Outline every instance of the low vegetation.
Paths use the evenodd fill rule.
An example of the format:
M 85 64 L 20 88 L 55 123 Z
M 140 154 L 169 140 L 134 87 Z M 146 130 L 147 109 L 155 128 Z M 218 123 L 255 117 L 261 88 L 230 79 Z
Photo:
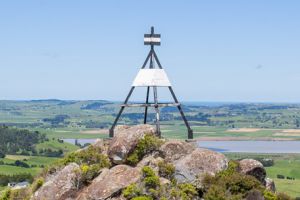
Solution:
M 258 199 L 259 196 L 263 196 L 267 200 L 291 200 L 292 198 L 284 194 L 280 193 L 274 193 L 266 189 L 258 180 L 251 176 L 239 174 L 237 170 L 238 168 L 238 162 L 231 161 L 227 170 L 222 171 L 215 176 L 211 176 L 207 175 L 204 179 L 204 189 L 203 191 L 204 195 L 204 199 L 210 200 L 214 200 L 218 199 L 222 200 L 233 199 L 241 199 L 246 198 Z
M 129 155 L 127 159 L 127 163 L 131 165 L 135 165 L 145 156 L 143 155 L 149 154 L 149 153 L 159 149 L 163 142 L 162 140 L 150 134 L 146 134 L 143 138 L 139 140 L 137 145 L 134 151 Z
M 148 199 L 152 200 L 157 199 L 163 200 L 172 199 L 179 199 L 186 200 L 193 199 L 193 197 L 197 197 L 198 193 L 195 186 L 191 184 L 186 183 L 182 184 L 177 184 L 173 177 L 168 184 L 160 184 L 160 178 L 150 166 L 146 166 L 141 169 L 143 174 L 142 182 L 138 184 L 132 184 L 125 188 L 122 193 L 125 198 L 129 200 L 144 199 Z M 172 174 L 168 174 L 169 177 L 172 177 Z
M 281 193 L 274 193 L 268 190 L 254 177 L 247 175 L 240 174 L 238 171 L 238 163 L 230 160 L 228 169 L 220 172 L 216 176 L 206 175 L 203 179 L 201 185 L 197 185 L 197 181 L 194 183 L 186 183 L 178 184 L 172 177 L 173 167 L 168 163 L 161 163 L 160 166 L 164 166 L 160 169 L 158 175 L 151 167 L 147 166 L 142 168 L 143 177 L 141 183 L 132 184 L 125 188 L 122 193 L 125 198 L 129 200 L 142 199 L 149 199 L 153 200 L 164 199 L 177 199 L 186 200 L 203 198 L 206 200 L 238 200 L 246 198 L 251 199 L 258 199 L 260 196 L 267 200 L 292 200 L 292 198 L 285 194 Z M 160 179 L 161 174 L 168 178 L 169 182 L 168 184 L 162 184 Z M 167 174 L 165 168 L 169 169 Z
M 259 160 L 273 160 L 273 166 L 266 166 L 265 168 L 267 172 L 268 177 L 273 179 L 275 183 L 277 191 L 286 193 L 293 197 L 300 197 L 300 170 L 299 172 L 300 164 L 300 154 L 270 154 L 238 153 L 226 153 L 226 156 L 232 159 L 237 160 L 246 158 L 250 158 Z
M 160 176 L 166 178 L 170 180 L 173 180 L 174 177 L 173 176 L 175 172 L 175 168 L 173 164 L 172 163 L 168 163 L 164 161 L 160 161 L 158 164 L 159 170 L 159 172 L 158 172 Z

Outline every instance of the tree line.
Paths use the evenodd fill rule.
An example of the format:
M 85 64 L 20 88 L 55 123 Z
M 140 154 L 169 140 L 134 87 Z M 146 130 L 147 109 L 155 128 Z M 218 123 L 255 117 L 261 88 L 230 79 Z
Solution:
M 35 152 L 35 145 L 39 143 L 43 142 L 47 140 L 46 135 L 41 133 L 37 131 L 31 131 L 24 129 L 19 129 L 10 127 L 3 125 L 4 126 L 0 126 L 0 158 L 4 158 L 6 154 L 20 154 L 24 153 Z

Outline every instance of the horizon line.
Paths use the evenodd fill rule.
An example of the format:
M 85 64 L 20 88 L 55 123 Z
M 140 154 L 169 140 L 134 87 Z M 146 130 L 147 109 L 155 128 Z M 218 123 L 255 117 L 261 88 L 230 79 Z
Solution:
M 300 104 L 300 100 L 299 102 L 290 101 L 292 102 L 280 101 L 216 101 L 212 100 L 204 101 L 196 100 L 192 100 L 184 101 L 183 99 L 182 103 L 213 103 L 232 104 L 244 103 L 249 104 Z M 40 98 L 36 99 L 0 99 L 0 101 L 42 101 L 101 101 L 118 102 L 122 102 L 125 100 L 118 100 L 100 99 L 68 99 L 50 98 Z M 138 100 L 134 101 L 131 102 L 141 102 Z M 167 102 L 165 101 L 160 101 L 163 102 Z

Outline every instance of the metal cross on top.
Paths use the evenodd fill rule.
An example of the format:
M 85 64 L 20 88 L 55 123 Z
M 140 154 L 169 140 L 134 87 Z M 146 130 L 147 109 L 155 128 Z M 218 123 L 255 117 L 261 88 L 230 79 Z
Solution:
M 177 107 L 187 128 L 188 132 L 188 139 L 193 139 L 193 132 L 185 116 L 182 108 L 173 90 L 170 82 L 166 73 L 162 67 L 154 50 L 155 45 L 160 46 L 160 34 L 154 34 L 154 27 L 151 27 L 151 34 L 144 34 L 144 45 L 150 45 L 151 47 L 147 57 L 132 84 L 131 88 L 124 102 L 121 106 L 120 110 L 112 126 L 109 131 L 109 136 L 112 137 L 114 136 L 114 129 L 122 113 L 126 107 L 144 107 L 144 124 L 147 124 L 148 107 L 154 107 L 156 115 L 155 119 L 156 131 L 157 136 L 161 137 L 160 124 L 160 115 L 159 108 L 162 107 L 173 106 Z M 130 97 L 134 91 L 135 87 L 147 87 L 146 98 L 145 103 L 128 103 Z M 169 90 L 175 102 L 169 103 L 158 103 L 157 88 L 159 87 L 167 87 Z M 149 102 L 149 98 L 150 88 L 153 88 L 153 92 L 154 102 L 152 103 Z M 149 68 L 146 67 L 149 61 Z M 155 67 L 157 63 L 158 68 Z

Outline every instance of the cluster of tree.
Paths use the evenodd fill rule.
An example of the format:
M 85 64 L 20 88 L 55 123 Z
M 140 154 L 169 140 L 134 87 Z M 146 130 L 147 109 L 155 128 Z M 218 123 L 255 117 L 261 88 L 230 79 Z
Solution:
M 37 131 L 28 131 L 30 130 L 12 128 L 5 126 L 0 126 L 0 158 L 4 158 L 6 154 L 20 154 L 20 152 L 34 152 L 35 150 L 35 144 L 37 144 L 43 142 L 47 139 L 45 135 L 46 134 L 42 134 Z
M 44 118 L 43 121 L 44 122 L 50 123 L 52 126 L 56 126 L 60 124 L 68 124 L 68 122 L 65 122 L 65 120 L 70 118 L 70 116 L 66 115 L 57 115 L 53 118 Z
M 274 160 L 273 159 L 265 158 L 253 158 L 256 160 L 262 163 L 264 167 L 270 167 L 274 165 Z
M 32 167 L 25 162 L 18 160 L 17 160 L 13 163 L 5 163 L 4 161 L 0 160 L 0 165 L 8 165 L 22 167 L 27 168 L 29 168 Z
M 207 122 L 205 123 L 210 124 L 211 120 L 210 119 L 211 115 L 207 114 L 205 114 L 200 112 L 195 115 L 189 115 L 185 117 L 190 121 L 196 121 Z M 178 120 L 181 120 L 181 116 L 177 117 L 174 119 Z
M 49 157 L 59 157 L 63 156 L 63 151 L 62 149 L 56 150 L 52 150 L 51 148 L 43 149 L 45 148 L 39 150 L 39 155 Z
M 86 110 L 99 110 L 101 108 L 103 108 L 101 107 L 108 104 L 112 104 L 111 102 L 103 101 L 99 102 L 96 102 L 81 106 L 81 108 L 79 109 Z
M 25 159 L 22 161 L 18 160 L 13 163 L 7 163 L 2 160 L 0 160 L 0 165 L 6 165 L 15 166 L 27 168 L 33 168 L 38 167 L 42 168 L 46 167 L 42 164 L 40 165 L 32 164 L 30 165 L 23 161 L 27 160 Z
M 8 183 L 14 182 L 18 182 L 27 181 L 31 183 L 33 180 L 33 176 L 31 174 L 27 173 L 19 173 L 21 174 L 8 175 L 4 174 L 0 174 L 0 185 L 3 186 L 7 186 Z
M 284 109 L 284 110 L 292 108 L 295 108 L 295 106 L 287 105 L 268 105 L 270 106 L 266 106 L 258 107 L 257 110 L 280 110 Z
M 33 128 L 38 127 L 44 124 L 40 123 L 0 123 L 0 126 L 7 126 L 11 127 L 24 128 L 32 127 Z
M 290 176 L 285 177 L 284 175 L 278 174 L 277 173 L 277 178 L 280 179 L 285 179 L 285 178 L 289 180 L 295 180 L 295 178 L 293 177 L 288 177 Z

